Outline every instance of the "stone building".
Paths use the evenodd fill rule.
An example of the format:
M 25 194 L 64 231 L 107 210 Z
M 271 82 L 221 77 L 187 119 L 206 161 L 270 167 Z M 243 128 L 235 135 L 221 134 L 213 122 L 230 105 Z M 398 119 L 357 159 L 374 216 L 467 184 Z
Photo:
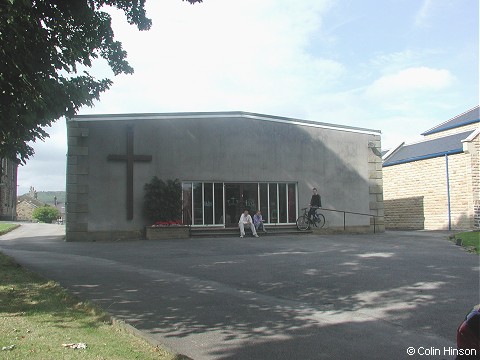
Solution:
M 314 187 L 318 187 L 329 228 L 367 231 L 383 231 L 383 212 L 381 146 L 380 131 L 244 112 L 211 112 L 205 113 L 134 114 L 76 116 L 66 121 L 68 134 L 66 241 L 91 241 L 127 238 L 141 238 L 146 225 L 150 225 L 143 215 L 144 186 L 155 176 L 163 180 L 180 179 L 183 191 L 183 223 L 197 227 L 235 227 L 244 208 L 262 210 L 267 226 L 294 224 L 303 207 L 308 205 Z
M 47 204 L 37 199 L 35 188 L 31 187 L 29 193 L 19 196 L 17 200 L 17 220 L 22 221 L 33 221 L 33 215 L 32 217 L 33 212 L 36 208 L 41 207 L 47 206 Z
M 57 201 L 57 197 L 55 195 L 51 200 L 41 201 L 39 198 L 45 199 L 45 192 L 40 192 L 40 197 L 34 187 L 31 186 L 29 192 L 17 198 L 17 220 L 22 221 L 38 221 L 35 219 L 33 219 L 33 212 L 36 208 L 40 207 L 51 206 L 57 208 L 60 214 L 60 218 L 56 220 L 59 222 L 63 222 L 65 218 L 65 205 L 63 202 Z
M 0 158 L 0 220 L 7 220 L 11 221 L 16 219 L 16 209 L 17 187 L 17 170 L 18 166 L 16 162 L 6 158 Z
M 385 225 L 387 229 L 425 229 L 429 230 L 470 229 L 480 229 L 480 126 L 479 105 L 423 133 L 424 140 L 410 145 L 402 144 L 384 155 L 383 174 L 385 209 Z

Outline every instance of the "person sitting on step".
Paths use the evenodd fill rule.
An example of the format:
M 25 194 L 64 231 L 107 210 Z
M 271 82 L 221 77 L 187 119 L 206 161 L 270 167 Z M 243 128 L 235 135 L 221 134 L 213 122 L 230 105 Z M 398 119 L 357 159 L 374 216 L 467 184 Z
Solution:
M 253 218 L 254 224 L 256 231 L 262 230 L 266 233 L 267 232 L 264 226 L 264 221 L 260 210 L 257 210 L 257 211 Z
M 245 235 L 245 226 L 249 226 L 252 232 L 253 236 L 258 237 L 256 230 L 251 217 L 249 214 L 248 210 L 244 210 L 239 220 L 240 236 L 242 239 Z

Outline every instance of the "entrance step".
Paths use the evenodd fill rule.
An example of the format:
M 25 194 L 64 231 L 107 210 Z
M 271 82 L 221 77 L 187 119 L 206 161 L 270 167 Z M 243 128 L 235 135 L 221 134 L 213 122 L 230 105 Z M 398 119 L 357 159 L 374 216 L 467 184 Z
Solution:
M 191 238 L 206 237 L 222 237 L 239 236 L 239 227 L 229 227 L 225 228 L 221 227 L 215 227 L 190 227 L 190 234 Z M 303 234 L 308 234 L 313 232 L 311 230 L 305 231 L 299 231 L 295 225 L 266 225 L 265 228 L 267 232 L 265 233 L 261 231 L 259 232 L 259 236 L 264 237 L 264 236 L 281 235 L 296 234 L 294 235 Z M 246 237 L 252 236 L 250 229 L 245 229 Z

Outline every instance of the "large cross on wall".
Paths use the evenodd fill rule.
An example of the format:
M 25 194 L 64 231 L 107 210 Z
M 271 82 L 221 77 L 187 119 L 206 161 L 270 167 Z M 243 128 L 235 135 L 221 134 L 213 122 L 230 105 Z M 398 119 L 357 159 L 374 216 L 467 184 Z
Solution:
M 133 126 L 127 126 L 127 137 L 126 154 L 111 154 L 107 156 L 107 160 L 112 161 L 119 161 L 126 162 L 127 167 L 126 170 L 127 177 L 126 181 L 127 185 L 126 201 L 127 209 L 127 220 L 133 220 L 133 204 L 134 182 L 134 162 L 149 162 L 153 159 L 151 155 L 134 155 L 134 135 Z

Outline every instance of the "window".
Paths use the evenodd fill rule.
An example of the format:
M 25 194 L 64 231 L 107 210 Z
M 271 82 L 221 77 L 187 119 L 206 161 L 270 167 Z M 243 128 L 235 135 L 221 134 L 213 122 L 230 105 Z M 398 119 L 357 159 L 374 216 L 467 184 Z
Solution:
M 192 223 L 192 184 L 190 183 L 182 183 L 182 208 L 183 224 L 186 224 L 191 225 Z
M 296 192 L 296 184 L 292 183 L 289 183 L 288 186 L 288 195 L 287 193 L 288 199 L 288 222 L 291 223 L 295 223 L 298 216 L 297 217 Z
M 183 182 L 182 186 L 183 206 L 183 220 L 185 224 L 198 225 L 214 225 L 237 226 L 238 220 L 244 209 L 248 209 L 252 216 L 258 208 L 261 211 L 266 224 L 285 223 L 295 223 L 297 216 L 297 183 L 237 183 Z
M 223 213 L 224 209 L 223 208 L 223 183 L 215 183 L 214 186 L 214 223 L 217 224 L 223 224 Z
M 268 202 L 268 184 L 266 183 L 262 183 L 259 185 L 260 193 L 260 209 L 262 213 L 264 221 L 269 224 L 270 220 L 269 214 L 268 207 L 269 209 Z
M 199 182 L 195 183 L 193 183 L 193 213 L 194 225 L 203 225 L 203 208 L 202 203 L 203 205 L 203 183 Z
M 213 184 L 211 183 L 204 183 L 204 197 L 203 201 L 204 215 L 204 224 L 213 224 L 213 204 L 214 206 L 213 197 Z
M 278 204 L 277 197 L 277 184 L 275 183 L 270 183 L 269 186 L 269 215 L 270 223 L 277 223 L 279 222 L 277 204 Z
M 287 184 L 283 183 L 279 183 L 278 186 L 279 212 L 279 222 L 282 223 L 287 223 L 287 211 L 288 207 L 287 200 Z

